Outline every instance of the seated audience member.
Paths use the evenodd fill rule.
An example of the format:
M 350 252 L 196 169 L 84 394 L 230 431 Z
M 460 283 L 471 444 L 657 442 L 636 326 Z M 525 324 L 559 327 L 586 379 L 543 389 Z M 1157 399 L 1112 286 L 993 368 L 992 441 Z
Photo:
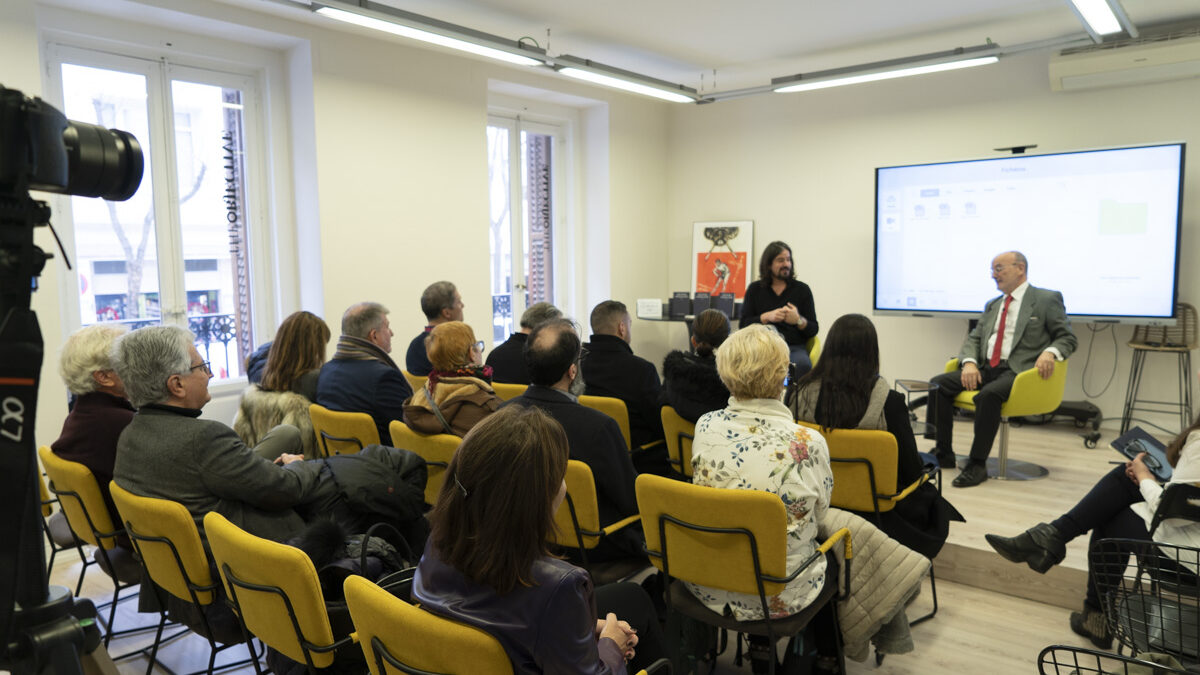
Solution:
M 299 453 L 301 444 L 297 428 L 282 424 L 261 440 L 258 450 L 247 447 L 232 429 L 217 421 L 200 419 L 201 409 L 210 399 L 208 388 L 211 371 L 194 346 L 194 334 L 178 326 L 152 326 L 130 332 L 115 343 L 113 364 L 138 412 L 119 438 L 114 481 L 134 494 L 180 502 L 196 517 L 214 510 L 251 534 L 280 541 L 300 533 L 304 523 L 292 508 L 302 503 L 317 483 L 321 463 L 304 463 Z M 278 456 L 274 464 L 259 455 Z M 260 449 L 262 445 L 274 446 L 269 452 Z
M 341 335 L 333 358 L 321 368 L 317 389 L 316 403 L 335 411 L 368 413 L 374 419 L 383 445 L 392 445 L 388 426 L 391 421 L 402 419 L 404 402 L 412 396 L 412 390 L 407 380 L 390 356 L 393 334 L 387 318 L 388 311 L 381 303 L 363 302 L 352 306 L 343 314 Z
M 70 336 L 64 344 L 60 360 L 60 374 L 70 393 L 76 397 L 74 405 L 64 422 L 60 436 L 50 447 L 58 457 L 85 465 L 95 477 L 114 523 L 122 522 L 110 496 L 109 485 L 112 479 L 119 435 L 134 418 L 134 409 L 128 400 L 122 380 L 114 369 L 111 355 L 113 342 L 128 330 L 121 324 L 94 324 L 80 329 Z
M 282 423 L 298 427 L 302 441 L 303 453 L 308 458 L 315 457 L 315 438 L 308 408 L 316 396 L 318 378 L 325 356 L 326 346 L 330 338 L 330 330 L 322 319 L 306 311 L 292 313 L 282 322 L 272 343 L 260 384 L 252 384 L 244 391 L 234 423 L 234 429 L 246 444 L 252 447 L 273 428 Z
M 560 318 L 563 313 L 550 303 L 540 302 L 528 307 L 520 318 L 520 329 L 512 334 L 506 341 L 492 350 L 486 360 L 486 364 L 493 368 L 493 382 L 529 385 L 530 381 L 524 358 L 523 350 L 529 333 L 538 325 L 548 320 Z
M 644 667 L 665 654 L 653 603 L 638 584 L 622 583 L 594 588 L 587 572 L 551 555 L 546 546 L 554 516 L 566 495 L 567 438 L 558 422 L 537 409 L 510 406 L 481 422 L 465 438 L 450 463 L 443 487 L 431 516 L 432 533 L 413 579 L 413 597 L 425 610 L 480 628 L 496 638 L 510 657 L 514 674 L 527 675 L 546 673 L 627 673 L 625 661 L 631 659 L 629 672 Z
M 876 331 L 871 321 L 861 314 L 848 314 L 837 319 L 829 330 L 818 362 L 810 372 L 800 379 L 791 407 L 795 420 L 819 424 L 824 432 L 834 429 L 870 429 L 888 431 L 896 438 L 898 450 L 898 473 L 896 486 L 878 486 L 881 492 L 897 492 L 919 479 L 924 469 L 913 434 L 904 395 L 891 389 L 879 373 L 879 351 Z M 890 537 L 930 558 L 935 557 L 946 541 L 950 520 L 964 521 L 961 514 L 939 494 L 935 486 L 927 482 L 903 500 L 891 511 L 881 514 L 879 525 Z M 874 520 L 874 512 L 855 512 L 869 520 Z
M 426 344 L 429 332 L 437 325 L 450 321 L 462 321 L 464 305 L 460 294 L 453 283 L 446 281 L 439 281 L 426 288 L 420 298 L 421 308 L 429 324 L 410 342 L 406 355 L 406 370 L 413 375 L 426 376 L 432 371 L 433 366 L 427 355 Z
M 730 334 L 730 321 L 722 311 L 709 309 L 698 314 L 693 323 L 693 334 L 691 338 L 692 351 L 686 352 L 676 350 L 669 353 L 663 361 L 663 384 L 660 404 L 671 406 L 683 418 L 694 423 L 705 413 L 724 408 L 728 404 L 729 392 L 721 381 L 716 368 L 714 352 Z
M 752 325 L 731 335 L 716 352 L 717 369 L 732 395 L 728 408 L 703 415 L 697 423 L 692 455 L 694 484 L 721 488 L 759 490 L 777 494 L 787 508 L 787 568 L 792 571 L 817 551 L 819 540 L 843 527 L 850 527 L 854 546 L 850 600 L 839 604 L 839 621 L 847 654 L 858 661 L 867 658 L 871 641 L 880 653 L 902 653 L 913 649 L 903 605 L 916 594 L 930 562 L 892 540 L 860 517 L 829 507 L 833 481 L 827 445 L 819 432 L 797 425 L 781 399 L 789 363 L 789 346 L 773 327 Z M 789 582 L 781 593 L 767 599 L 773 618 L 782 618 L 808 607 L 828 584 L 837 584 L 835 551 L 831 551 Z M 743 621 L 762 620 L 762 607 L 757 595 L 735 593 L 689 584 L 688 589 L 711 610 Z M 820 668 L 836 669 L 836 636 L 817 634 Z M 750 650 L 759 672 L 773 653 L 772 647 L 754 637 Z
M 657 371 L 652 363 L 635 355 L 630 346 L 632 319 L 625 305 L 617 301 L 610 300 L 599 303 L 592 311 L 590 318 L 592 333 L 591 342 L 585 345 L 585 355 L 581 363 L 586 395 L 618 398 L 625 402 L 629 416 L 631 446 L 635 448 L 663 439 L 659 399 L 661 385 Z
M 577 403 L 581 344 L 573 322 L 563 318 L 546 322 L 533 329 L 525 347 L 527 364 L 532 383 L 523 395 L 503 403 L 502 408 L 514 405 L 539 407 L 561 424 L 566 433 L 571 458 L 588 464 L 594 474 L 601 524 L 606 526 L 638 512 L 634 487 L 636 474 L 618 425 L 611 417 Z M 627 527 L 604 539 L 599 546 L 588 553 L 589 560 L 605 561 L 642 553 L 644 541 L 639 528 Z
M 481 366 L 482 342 L 476 342 L 472 328 L 463 322 L 455 321 L 437 325 L 430 333 L 428 355 L 434 367 L 424 388 L 417 390 L 404 407 L 404 421 L 415 431 L 426 434 L 449 433 L 462 437 L 477 423 L 498 409 L 500 402 L 490 384 L 492 370 L 487 366 Z
M 1110 538 L 1151 541 L 1149 529 L 1165 488 L 1172 483 L 1200 483 L 1200 416 L 1166 447 L 1167 460 L 1174 469 L 1168 484 L 1160 485 L 1145 464 L 1146 453 L 1141 453 L 1133 460 L 1113 468 L 1069 511 L 1050 523 L 1041 523 L 1012 538 L 987 533 L 986 540 L 1002 556 L 1011 562 L 1024 563 L 1037 572 L 1044 573 L 1065 558 L 1066 544 L 1076 538 L 1090 532 L 1089 550 L 1101 539 Z M 1089 556 L 1085 601 L 1082 610 L 1070 613 L 1069 622 L 1073 631 L 1103 649 L 1111 647 L 1112 637 L 1105 619 L 1102 602 L 1106 593 L 1120 582 L 1126 566 L 1113 560 L 1098 561 Z M 1153 541 L 1180 546 L 1200 547 L 1200 523 L 1177 518 L 1163 520 L 1155 531 Z M 1150 547 L 1130 544 L 1128 554 L 1153 557 Z M 1200 570 L 1190 569 L 1194 575 Z
M 269 341 L 260 345 L 246 358 L 245 367 L 248 382 L 254 384 L 260 383 L 262 379 L 268 356 L 272 343 Z

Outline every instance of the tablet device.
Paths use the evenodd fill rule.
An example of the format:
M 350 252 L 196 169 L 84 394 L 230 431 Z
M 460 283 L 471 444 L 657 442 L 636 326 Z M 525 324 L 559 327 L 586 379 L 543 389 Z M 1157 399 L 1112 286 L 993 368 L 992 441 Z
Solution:
M 1173 470 L 1167 459 L 1164 445 L 1139 427 L 1133 427 L 1127 433 L 1112 441 L 1111 446 L 1127 458 L 1131 460 L 1144 451 L 1147 455 L 1143 463 L 1160 482 L 1166 482 L 1170 480 Z

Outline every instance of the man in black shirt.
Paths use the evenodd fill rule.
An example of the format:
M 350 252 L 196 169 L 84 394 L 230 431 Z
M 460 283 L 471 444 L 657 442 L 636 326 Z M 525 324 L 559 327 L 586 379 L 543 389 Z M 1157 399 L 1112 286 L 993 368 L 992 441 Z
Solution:
M 631 317 L 624 303 L 607 299 L 594 307 L 590 317 L 592 333 L 591 341 L 587 344 L 582 362 L 582 373 L 587 395 L 612 397 L 624 400 L 629 416 L 631 445 L 635 448 L 663 439 L 659 397 L 661 388 L 660 379 L 655 365 L 634 354 L 630 345 L 631 335 Z
M 806 347 L 808 340 L 817 335 L 819 328 L 812 293 L 807 284 L 795 279 L 791 248 L 784 242 L 776 241 L 769 244 L 764 251 L 759 266 L 760 278 L 749 285 L 744 296 L 739 327 L 743 328 L 751 324 L 760 323 L 774 326 L 784 338 L 790 348 L 790 361 L 796 365 L 796 375 L 800 376 L 809 371 L 812 366 Z
M 514 333 L 503 343 L 493 349 L 486 359 L 486 365 L 491 366 L 493 370 L 493 382 L 519 384 L 531 384 L 523 352 L 528 336 L 536 326 L 553 319 L 561 318 L 562 312 L 548 302 L 539 302 L 527 308 L 520 318 L 520 330 Z

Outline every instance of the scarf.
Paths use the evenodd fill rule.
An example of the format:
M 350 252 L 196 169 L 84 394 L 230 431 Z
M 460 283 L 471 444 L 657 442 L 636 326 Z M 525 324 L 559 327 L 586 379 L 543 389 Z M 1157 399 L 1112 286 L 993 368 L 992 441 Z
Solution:
M 375 344 L 365 339 L 343 335 L 339 339 L 333 359 L 360 360 L 372 360 L 381 362 L 398 370 L 398 367 L 388 354 Z
M 466 377 L 476 378 L 490 384 L 492 380 L 493 370 L 490 365 L 479 365 L 469 364 L 450 371 L 445 371 L 433 370 L 428 377 L 428 381 L 431 391 L 438 381 L 445 378 Z

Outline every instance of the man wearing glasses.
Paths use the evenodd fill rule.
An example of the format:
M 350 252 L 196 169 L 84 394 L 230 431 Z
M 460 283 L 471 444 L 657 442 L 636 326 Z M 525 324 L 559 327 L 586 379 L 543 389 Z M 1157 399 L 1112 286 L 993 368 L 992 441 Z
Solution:
M 953 399 L 963 391 L 979 391 L 975 398 L 974 438 L 967 463 L 953 482 L 954 487 L 967 487 L 980 484 L 987 479 L 986 461 L 999 427 L 1001 406 L 1008 398 L 1016 374 L 1035 367 L 1043 379 L 1050 378 L 1057 362 L 1068 358 L 1077 346 L 1060 292 L 1030 286 L 1027 280 L 1028 263 L 1022 252 L 1010 251 L 997 256 L 992 260 L 991 275 L 1002 295 L 988 302 L 977 324 L 964 341 L 958 357 L 961 370 L 936 376 L 930 381 L 939 387 L 930 397 L 929 420 L 936 428 L 938 461 L 944 467 L 955 466 L 956 460 L 952 447 Z
M 289 424 L 276 427 L 253 449 L 246 446 L 232 429 L 221 422 L 201 418 L 201 410 L 211 397 L 207 388 L 212 372 L 195 347 L 193 333 L 179 326 L 152 326 L 130 332 L 117 340 L 114 349 L 114 366 L 137 413 L 119 438 L 113 476 L 118 485 L 138 495 L 181 502 L 194 516 L 215 510 L 254 535 L 281 541 L 300 533 L 305 523 L 293 509 L 308 497 L 318 482 L 319 467 L 302 462 L 300 431 Z

